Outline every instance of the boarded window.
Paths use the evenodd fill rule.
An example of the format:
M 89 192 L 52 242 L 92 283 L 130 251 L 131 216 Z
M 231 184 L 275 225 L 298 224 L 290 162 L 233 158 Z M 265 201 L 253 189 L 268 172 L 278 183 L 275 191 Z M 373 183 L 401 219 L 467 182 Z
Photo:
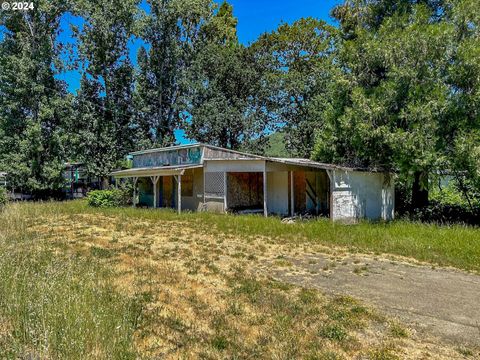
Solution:
M 254 209 L 263 208 L 263 173 L 258 173 L 250 172 L 248 173 L 228 173 L 227 191 L 228 207 L 232 209 L 240 210 L 245 209 Z

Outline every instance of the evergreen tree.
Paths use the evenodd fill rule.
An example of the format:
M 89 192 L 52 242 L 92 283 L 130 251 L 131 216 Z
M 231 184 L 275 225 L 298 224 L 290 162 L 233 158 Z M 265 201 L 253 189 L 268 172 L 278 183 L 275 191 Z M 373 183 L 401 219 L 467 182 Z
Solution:
M 81 80 L 80 88 L 77 93 L 74 103 L 74 110 L 75 118 L 82 120 L 75 123 L 75 140 L 73 144 L 76 151 L 75 157 L 72 159 L 83 163 L 88 174 L 97 177 L 105 178 L 117 164 L 117 160 L 115 148 L 115 139 L 111 136 L 114 132 L 114 123 L 105 121 L 105 98 L 100 95 L 103 90 L 102 85 L 96 79 L 89 79 L 85 73 Z
M 286 146 L 291 155 L 299 157 L 310 157 L 314 142 L 314 130 L 318 127 L 320 119 L 317 114 L 324 108 L 328 85 L 335 74 L 331 55 L 334 43 L 334 28 L 322 21 L 311 18 L 297 20 L 293 25 L 283 24 L 275 31 L 260 37 L 253 47 L 258 56 L 268 69 L 268 73 L 263 82 L 265 89 L 262 94 L 267 97 L 264 102 L 277 125 L 285 135 Z
M 63 13 L 68 10 L 68 3 L 64 1 L 48 1 L 42 0 L 35 3 L 35 10 L 23 11 L 0 11 L 0 23 L 3 27 L 3 35 L 0 44 L 0 136 L 0 168 L 8 172 L 11 186 L 39 196 L 45 196 L 57 194 L 64 187 L 63 170 L 68 144 L 68 123 L 70 119 L 71 98 L 67 93 L 65 83 L 54 78 L 62 67 L 60 58 L 61 47 L 57 40 L 60 20 Z
M 85 74 L 82 81 L 82 88 L 79 93 L 76 103 L 77 113 L 80 131 L 77 135 L 84 137 L 89 141 L 104 142 L 91 149 L 79 144 L 79 158 L 93 162 L 86 167 L 91 171 L 90 175 L 104 178 L 117 167 L 127 154 L 134 149 L 135 137 L 134 109 L 132 105 L 134 81 L 133 67 L 129 59 L 128 44 L 133 37 L 138 0 L 119 1 L 76 0 L 75 13 L 83 17 L 85 23 L 80 27 L 73 27 L 74 34 L 78 41 L 79 57 L 83 65 Z M 92 158 L 92 151 L 104 159 Z M 85 114 L 77 109 L 89 109 Z M 95 110 L 89 108 L 93 106 L 101 106 Z
M 450 167 L 449 160 L 457 138 L 463 130 L 478 126 L 478 103 L 471 102 L 471 81 L 466 73 L 462 74 L 463 62 L 460 58 L 465 44 L 478 48 L 478 37 L 468 35 L 479 30 L 474 20 L 463 23 L 464 32 L 459 31 L 463 24 L 455 25 L 454 17 L 460 7 L 474 4 L 469 0 L 449 2 L 435 1 L 392 1 L 377 0 L 368 2 L 350 1 L 334 9 L 334 14 L 340 23 L 340 35 L 335 54 L 337 73 L 332 82 L 326 99 L 327 107 L 318 114 L 321 119 L 314 158 L 324 161 L 383 168 L 399 172 L 401 181 L 410 186 L 412 208 L 423 207 L 428 201 L 428 176 L 432 171 Z M 476 66 L 467 66 L 469 72 L 474 70 Z
M 254 139 L 257 147 L 263 143 L 259 139 L 263 138 L 268 122 L 268 116 L 262 101 L 261 91 L 262 65 L 254 59 L 256 54 L 251 50 L 238 43 L 236 32 L 237 21 L 233 14 L 233 7 L 224 1 L 210 21 L 201 28 L 202 46 L 195 59 L 189 75 L 189 88 L 188 99 L 186 103 L 187 111 L 184 115 L 184 125 L 188 137 L 199 141 L 233 149 L 248 148 L 248 143 Z
M 138 54 L 138 71 L 136 79 L 135 104 L 137 120 L 143 142 L 143 147 L 160 146 L 167 146 L 175 143 L 174 131 L 179 125 L 181 115 L 184 110 L 184 99 L 190 85 L 187 80 L 187 73 L 199 49 L 199 31 L 202 24 L 210 18 L 213 10 L 213 4 L 211 0 L 147 0 L 151 12 L 140 19 L 139 34 L 149 47 L 140 47 Z

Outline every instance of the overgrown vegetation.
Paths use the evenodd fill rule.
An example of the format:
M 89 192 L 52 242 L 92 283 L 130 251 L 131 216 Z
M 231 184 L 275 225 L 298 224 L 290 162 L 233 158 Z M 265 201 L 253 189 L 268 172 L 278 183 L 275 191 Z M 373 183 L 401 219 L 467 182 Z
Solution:
M 390 254 L 408 257 L 442 266 L 452 266 L 467 270 L 480 271 L 480 265 L 478 261 L 480 255 L 479 228 L 462 225 L 423 224 L 419 222 L 400 220 L 388 223 L 372 223 L 367 221 L 351 226 L 333 223 L 327 219 L 321 219 L 293 224 L 284 224 L 277 218 L 273 217 L 265 218 L 253 215 L 249 216 L 221 215 L 205 213 L 184 213 L 177 215 L 174 211 L 166 210 L 153 211 L 130 208 L 126 209 L 107 209 L 107 214 L 127 216 L 139 220 L 148 219 L 154 221 L 173 221 L 186 220 L 193 224 L 197 229 L 216 234 L 230 234 L 234 236 L 245 236 L 250 238 L 267 237 L 281 243 L 293 245 L 302 243 L 341 247 L 353 252 L 368 252 L 376 254 Z M 71 212 L 90 212 L 81 201 L 69 204 L 64 211 Z
M 64 252 L 65 248 L 63 243 L 50 243 L 40 234 L 26 230 L 29 223 L 19 206 L 13 205 L 0 215 L 0 318 L 0 357 L 4 359 L 25 358 L 78 359 L 136 359 L 136 354 L 132 337 L 137 326 L 143 303 L 138 299 L 120 294 L 111 285 L 112 273 L 94 258 L 83 257 L 78 254 Z
M 374 310 L 346 296 L 326 296 L 315 290 L 301 288 L 273 280 L 262 269 L 268 259 L 273 260 L 284 250 L 298 252 L 304 245 L 311 250 L 322 243 L 333 243 L 349 234 L 356 234 L 355 227 L 334 226 L 327 222 L 286 225 L 274 219 L 196 214 L 177 215 L 172 211 L 156 211 L 127 208 L 91 208 L 83 201 L 11 204 L 0 216 L 0 272 L 3 280 L 0 286 L 0 346 L 1 357 L 82 358 L 233 358 L 286 359 L 297 358 L 320 359 L 372 358 L 387 359 L 415 357 L 416 351 L 451 358 L 464 356 L 444 344 L 425 345 L 420 338 L 411 336 L 399 322 L 386 319 Z M 374 229 L 387 240 L 392 229 L 382 225 L 363 224 Z M 441 233 L 443 228 L 416 225 L 425 236 Z M 404 223 L 395 229 L 401 233 Z
M 129 192 L 123 189 L 112 189 L 108 190 L 96 190 L 88 192 L 87 201 L 88 205 L 95 207 L 107 207 L 126 206 L 130 204 L 132 200 Z
M 471 191 L 462 191 L 462 183 L 450 175 L 438 175 L 432 178 L 430 182 L 429 200 L 428 205 L 420 208 L 413 209 L 411 201 L 411 193 L 405 185 L 400 182 L 396 186 L 396 211 L 399 217 L 417 221 L 438 223 L 445 224 L 461 224 L 480 225 L 480 199 Z
M 6 189 L 2 187 L 0 187 L 0 209 L 7 204 L 8 200 Z

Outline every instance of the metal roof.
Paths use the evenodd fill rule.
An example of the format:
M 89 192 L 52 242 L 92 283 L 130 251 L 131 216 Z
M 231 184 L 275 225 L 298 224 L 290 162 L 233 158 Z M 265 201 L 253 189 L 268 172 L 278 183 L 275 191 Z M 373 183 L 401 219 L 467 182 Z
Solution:
M 164 176 L 175 175 L 182 175 L 186 171 L 184 170 L 202 167 L 202 165 L 196 164 L 194 165 L 185 165 L 165 166 L 153 167 L 133 168 L 124 170 L 114 171 L 110 175 L 118 178 L 137 177 L 143 177 L 160 175 Z
M 339 165 L 331 164 L 324 163 L 315 161 L 309 159 L 297 158 L 278 158 L 272 157 L 267 160 L 291 165 L 306 166 L 311 167 L 328 170 L 333 170 L 356 171 L 383 172 L 379 169 L 372 169 L 357 167 L 351 167 Z

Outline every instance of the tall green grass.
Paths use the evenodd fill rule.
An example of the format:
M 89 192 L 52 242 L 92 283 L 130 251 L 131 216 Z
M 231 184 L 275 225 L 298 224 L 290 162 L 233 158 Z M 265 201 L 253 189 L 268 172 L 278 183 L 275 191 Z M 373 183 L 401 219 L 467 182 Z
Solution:
M 253 215 L 227 215 L 208 213 L 183 213 L 178 216 L 174 210 L 163 210 L 123 208 L 97 209 L 88 208 L 83 201 L 65 203 L 48 203 L 41 205 L 26 205 L 25 208 L 34 208 L 27 211 L 45 211 L 55 214 L 99 213 L 112 216 L 120 216 L 124 222 L 133 222 L 137 219 L 156 221 L 187 221 L 198 230 L 213 234 L 223 233 L 246 237 L 257 236 L 265 236 L 272 240 L 289 244 L 306 243 L 343 247 L 352 252 L 370 252 L 378 254 L 391 254 L 409 257 L 441 266 L 451 266 L 467 270 L 480 271 L 480 229 L 470 226 L 429 224 L 399 220 L 387 223 L 364 222 L 354 225 L 334 223 L 327 219 L 322 219 L 291 224 L 283 224 L 278 217 L 264 217 Z
M 260 216 L 250 215 L 237 216 L 208 213 L 191 213 L 185 212 L 180 215 L 170 210 L 119 208 L 99 209 L 89 208 L 83 200 L 63 203 L 57 202 L 19 205 L 25 216 L 36 217 L 42 214 L 53 216 L 70 215 L 74 218 L 76 214 L 86 213 L 120 217 L 123 222 L 133 222 L 137 219 L 155 221 L 186 221 L 199 231 L 214 234 L 223 233 L 246 237 L 257 236 L 265 236 L 272 240 L 289 244 L 307 243 L 342 247 L 353 252 L 367 252 L 400 255 L 443 266 L 452 266 L 468 270 L 480 271 L 480 228 L 458 225 L 441 225 L 404 221 L 399 220 L 387 223 L 364 222 L 354 225 L 344 225 L 324 219 L 288 224 L 281 223 L 280 219 L 275 217 L 264 218 Z
M 29 231 L 25 212 L 41 210 L 43 205 L 30 205 L 22 206 L 10 206 L 0 214 L 0 359 L 30 358 L 36 359 L 136 359 L 133 343 L 133 334 L 142 305 L 133 298 L 127 298 L 118 294 L 109 284 L 111 274 L 92 259 L 59 254 L 39 237 Z

